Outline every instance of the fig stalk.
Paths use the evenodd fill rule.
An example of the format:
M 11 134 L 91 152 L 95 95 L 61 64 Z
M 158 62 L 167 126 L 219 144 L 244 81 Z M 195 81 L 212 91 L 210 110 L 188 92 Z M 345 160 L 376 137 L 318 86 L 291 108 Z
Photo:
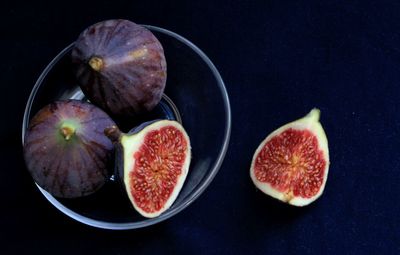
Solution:
M 66 123 L 65 123 L 61 125 L 60 131 L 63 137 L 66 141 L 69 141 L 74 134 L 75 134 L 76 130 L 77 129 L 73 126 Z
M 100 71 L 102 68 L 104 64 L 103 60 L 99 57 L 90 57 L 92 58 L 88 62 L 92 69 L 96 71 Z
M 121 138 L 122 133 L 117 126 L 113 125 L 114 126 L 109 127 L 104 130 L 104 134 L 114 143 L 120 142 L 119 141 L 120 136 Z

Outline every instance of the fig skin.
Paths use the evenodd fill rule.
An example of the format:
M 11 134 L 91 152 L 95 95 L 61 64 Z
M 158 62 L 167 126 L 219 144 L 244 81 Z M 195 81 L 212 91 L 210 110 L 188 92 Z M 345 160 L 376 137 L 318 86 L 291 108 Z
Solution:
M 82 90 L 89 100 L 113 116 L 122 117 L 133 116 L 147 112 L 153 109 L 160 101 L 166 84 L 167 70 L 163 47 L 156 37 L 147 29 L 128 20 L 116 19 L 97 23 L 89 27 L 80 34 L 72 51 L 72 61 L 76 68 L 76 77 Z
M 144 123 L 133 129 L 127 134 L 122 133 L 116 126 L 106 129 L 105 134 L 114 142 L 116 150 L 116 167 L 115 172 L 131 203 L 135 210 L 144 217 L 151 218 L 157 217 L 168 209 L 176 199 L 185 181 L 188 172 L 191 159 L 191 150 L 189 138 L 182 126 L 178 122 L 169 120 L 157 120 Z M 158 131 L 166 127 L 176 128 L 181 134 L 185 145 L 181 148 L 186 148 L 182 152 L 185 157 L 183 162 L 168 161 L 171 155 L 163 159 L 167 155 L 162 155 L 159 150 L 150 143 L 145 147 L 154 152 L 155 156 L 141 154 L 149 160 L 149 158 L 154 158 L 154 161 L 147 161 L 148 165 L 152 170 L 136 170 L 136 175 L 132 176 L 133 170 L 137 165 L 136 153 L 140 152 L 148 134 L 154 131 Z M 160 200 L 164 203 L 158 209 L 151 211 L 143 208 L 138 200 L 144 199 L 146 203 L 150 204 L 155 201 L 148 197 L 148 191 L 138 190 L 134 188 L 136 186 L 135 181 L 140 180 L 136 183 L 142 183 L 137 187 L 142 187 L 141 184 L 151 188 L 153 185 L 164 188 L 169 185 L 169 179 L 160 179 L 161 185 L 156 181 L 151 181 L 157 178 L 157 172 L 164 170 L 153 169 L 153 164 L 157 165 L 157 158 L 166 165 L 181 165 L 180 174 L 177 174 L 172 191 L 166 192 L 156 188 L 156 191 L 152 190 L 150 194 L 158 194 L 155 200 L 158 201 Z M 160 144 L 156 142 L 157 146 L 161 144 L 168 144 L 168 141 L 163 140 Z M 168 197 L 165 201 L 161 194 L 168 194 Z M 145 196 L 136 196 L 131 192 L 136 192 Z M 178 149 L 177 143 L 174 148 Z M 164 172 L 163 175 L 170 175 Z M 167 151 L 169 147 L 165 147 Z M 136 176 L 142 176 L 142 178 Z
M 109 176 L 109 169 L 112 162 L 114 146 L 104 134 L 104 129 L 116 125 L 105 112 L 91 104 L 76 100 L 55 101 L 42 108 L 31 120 L 25 136 L 24 147 L 24 158 L 28 170 L 37 184 L 54 196 L 65 198 L 74 198 L 92 194 L 104 185 Z

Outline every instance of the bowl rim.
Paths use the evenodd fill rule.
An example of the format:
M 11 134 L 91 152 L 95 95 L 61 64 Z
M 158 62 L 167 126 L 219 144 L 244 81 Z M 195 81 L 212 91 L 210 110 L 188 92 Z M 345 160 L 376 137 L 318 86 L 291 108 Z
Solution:
M 214 178 L 219 170 L 221 166 L 227 151 L 229 143 L 231 131 L 231 111 L 229 97 L 224 83 L 220 74 L 215 66 L 203 51 L 187 39 L 169 30 L 155 26 L 149 25 L 141 25 L 151 30 L 162 33 L 172 37 L 185 44 L 201 57 L 202 60 L 208 65 L 217 81 L 218 86 L 221 91 L 225 110 L 226 124 L 225 126 L 223 144 L 219 152 L 216 162 L 212 167 L 212 169 L 197 189 L 193 193 L 189 194 L 181 204 L 175 208 L 168 210 L 156 218 L 146 219 L 142 221 L 125 223 L 115 222 L 107 222 L 90 218 L 82 215 L 68 208 L 61 203 L 49 193 L 35 183 L 39 190 L 50 203 L 60 211 L 71 218 L 77 221 L 90 226 L 104 229 L 119 230 L 124 230 L 140 228 L 155 224 L 165 220 L 175 215 L 183 210 L 199 197 L 205 190 Z M 56 63 L 73 47 L 74 43 L 71 43 L 54 57 L 41 74 L 37 80 L 31 92 L 26 105 L 23 118 L 22 129 L 22 146 L 24 143 L 25 133 L 27 129 L 32 105 L 37 93 L 45 78 Z

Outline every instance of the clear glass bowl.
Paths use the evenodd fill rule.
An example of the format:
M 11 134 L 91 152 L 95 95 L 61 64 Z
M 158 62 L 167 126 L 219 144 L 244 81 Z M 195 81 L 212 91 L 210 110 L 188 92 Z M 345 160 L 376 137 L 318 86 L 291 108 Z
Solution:
M 229 99 L 222 78 L 209 58 L 197 47 L 193 43 L 173 32 L 153 26 L 145 26 L 151 30 L 163 45 L 167 62 L 167 83 L 165 93 L 162 100 L 155 110 L 141 118 L 118 124 L 126 131 L 144 121 L 161 118 L 174 119 L 182 123 L 191 139 L 192 153 L 192 159 L 188 175 L 184 185 L 177 199 L 169 209 L 157 218 L 148 219 L 141 216 L 134 210 L 117 180 L 112 177 L 102 189 L 90 196 L 73 199 L 64 199 L 56 198 L 38 186 L 38 188 L 45 198 L 63 213 L 76 220 L 85 224 L 100 228 L 111 229 L 133 229 L 148 226 L 162 221 L 180 212 L 196 199 L 206 188 L 210 184 L 220 167 L 228 147 L 231 125 L 231 117 Z M 22 129 L 22 141 L 24 142 L 25 132 L 33 115 L 42 107 L 55 100 L 72 98 L 86 100 L 76 83 L 72 70 L 70 55 L 73 43 L 57 55 L 44 70 L 35 85 L 28 100 L 25 111 Z

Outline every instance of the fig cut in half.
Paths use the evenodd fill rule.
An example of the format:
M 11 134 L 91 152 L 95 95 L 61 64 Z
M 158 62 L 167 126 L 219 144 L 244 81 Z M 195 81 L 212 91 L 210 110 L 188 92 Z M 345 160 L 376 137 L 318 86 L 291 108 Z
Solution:
M 328 142 L 324 131 L 319 121 L 320 113 L 319 109 L 313 109 L 309 114 L 300 119 L 282 126 L 267 136 L 257 149 L 253 157 L 250 172 L 250 176 L 256 187 L 266 194 L 274 198 L 295 206 L 305 206 L 316 200 L 323 192 L 326 183 L 330 163 L 329 158 Z
M 118 175 L 123 178 L 123 183 L 130 201 L 136 210 L 143 216 L 149 218 L 156 217 L 168 209 L 173 203 L 177 197 L 182 187 L 187 175 L 191 158 L 191 150 L 189 137 L 182 126 L 178 122 L 169 120 L 160 120 L 158 121 L 145 123 L 126 134 L 121 133 L 117 127 L 110 128 L 105 131 L 107 135 L 116 145 L 116 155 Z
M 114 146 L 104 134 L 104 129 L 115 125 L 108 115 L 100 109 L 91 104 L 76 100 L 55 101 L 40 110 L 31 120 L 24 140 L 24 156 L 26 165 L 36 183 L 53 195 L 58 197 L 71 198 L 85 196 L 93 193 L 103 186 L 108 178 L 109 174 L 108 170 L 112 159 Z

